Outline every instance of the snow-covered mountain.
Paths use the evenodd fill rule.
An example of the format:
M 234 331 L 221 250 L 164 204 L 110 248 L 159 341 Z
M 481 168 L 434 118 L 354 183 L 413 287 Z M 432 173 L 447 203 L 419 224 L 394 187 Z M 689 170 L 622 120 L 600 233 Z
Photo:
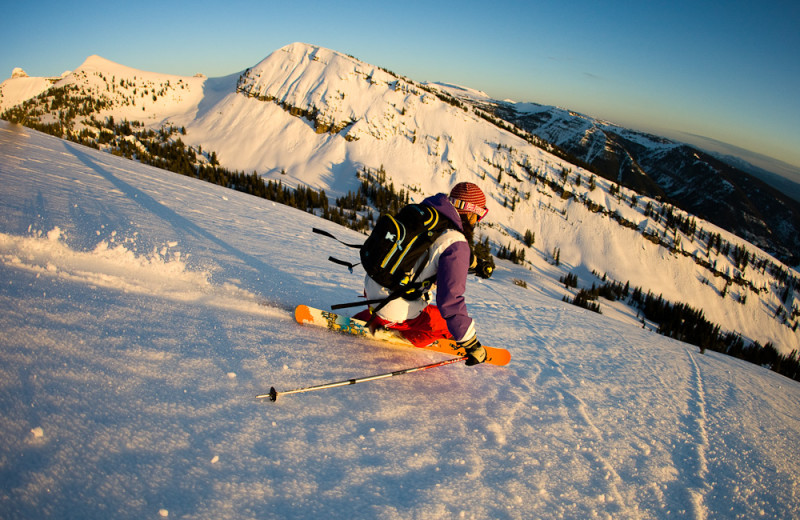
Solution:
M 685 143 L 625 128 L 562 108 L 531 103 L 518 103 L 494 100 L 485 95 L 449 85 L 439 85 L 442 89 L 459 99 L 488 111 L 544 140 L 557 146 L 576 162 L 585 166 L 597 174 L 651 197 L 670 202 L 683 209 L 725 228 L 794 265 L 800 261 L 800 185 L 767 171 L 756 176 L 757 169 L 743 161 L 707 152 Z
M 248 172 L 289 185 L 307 185 L 338 197 L 360 186 L 355 173 L 364 168 L 386 171 L 386 183 L 407 191 L 415 201 L 465 180 L 479 184 L 488 195 L 490 212 L 480 234 L 498 248 L 524 252 L 524 266 L 545 278 L 576 274 L 583 289 L 611 280 L 702 310 L 708 320 L 751 341 L 770 342 L 786 354 L 798 348 L 797 273 L 758 248 L 728 232 L 661 201 L 635 193 L 548 152 L 549 146 L 509 123 L 475 107 L 438 86 L 425 85 L 329 49 L 298 43 L 280 49 L 247 71 L 222 78 L 168 76 L 131 69 L 94 56 L 33 99 L 2 107 L 6 118 L 117 153 L 123 144 L 143 157 L 155 144 L 136 129 L 160 133 L 188 148 L 198 164 L 218 162 L 227 168 Z M 0 84 L 4 99 L 16 99 L 17 77 Z M 535 237 L 527 246 L 523 236 Z
M 30 77 L 20 68 L 16 68 L 12 73 L 12 77 L 0 84 L 0 112 L 8 108 L 19 104 L 40 94 L 52 86 L 60 78 L 52 78 Z
M 118 157 L 0 121 L 0 509 L 3 519 L 58 518 L 327 519 L 564 519 L 613 518 L 617 520 L 800 518 L 800 384 L 761 367 L 714 352 L 706 353 L 643 328 L 624 305 L 604 303 L 602 316 L 559 301 L 567 291 L 553 276 L 560 268 L 537 261 L 532 269 L 501 260 L 491 280 L 469 279 L 466 297 L 483 342 L 508 347 L 513 357 L 508 367 L 454 365 L 379 381 L 261 402 L 253 398 L 274 386 L 280 391 L 423 365 L 446 359 L 440 354 L 384 345 L 295 324 L 291 310 L 298 301 L 321 307 L 353 299 L 360 291 L 363 275 L 331 267 L 326 256 L 350 251 L 310 231 L 319 226 L 351 242 L 364 237 L 302 211 Z M 670 255 L 603 218 L 596 218 L 595 232 L 607 238 L 609 253 L 630 241 L 653 258 Z M 560 217 L 564 232 L 589 252 L 595 247 L 577 229 L 574 207 Z M 672 270 L 649 269 L 650 286 L 664 285 Z M 698 273 L 688 268 L 682 274 L 688 281 Z

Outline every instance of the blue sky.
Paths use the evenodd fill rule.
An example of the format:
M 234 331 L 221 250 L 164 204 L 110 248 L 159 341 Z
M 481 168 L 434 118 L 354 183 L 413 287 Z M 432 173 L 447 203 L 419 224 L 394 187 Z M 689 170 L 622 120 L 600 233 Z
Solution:
M 624 1 L 612 2 L 578 1 L 543 2 L 529 1 L 456 2 L 294 1 L 156 2 L 14 2 L 4 8 L 4 27 L 0 35 L 0 79 L 10 77 L 13 67 L 21 67 L 32 76 L 56 75 L 78 67 L 92 53 L 138 69 L 184 75 L 200 72 L 212 77 L 238 73 L 295 40 L 331 48 L 420 81 L 443 81 L 483 90 L 493 97 L 558 105 L 619 124 L 674 137 L 683 132 L 714 139 L 800 166 L 800 4 L 796 1 Z

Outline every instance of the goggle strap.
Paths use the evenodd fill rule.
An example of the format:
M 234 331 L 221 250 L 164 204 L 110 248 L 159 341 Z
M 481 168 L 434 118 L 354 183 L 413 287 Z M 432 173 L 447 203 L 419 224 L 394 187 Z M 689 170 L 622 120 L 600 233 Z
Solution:
M 488 212 L 488 208 L 484 208 L 473 203 L 461 200 L 456 198 L 450 197 L 449 199 L 456 209 L 464 210 L 478 215 L 480 219 L 484 218 Z

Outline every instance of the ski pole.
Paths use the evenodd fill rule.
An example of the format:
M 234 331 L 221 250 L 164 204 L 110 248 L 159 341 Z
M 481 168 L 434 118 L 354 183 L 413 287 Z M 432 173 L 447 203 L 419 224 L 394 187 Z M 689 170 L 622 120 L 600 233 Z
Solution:
M 278 392 L 273 386 L 268 393 L 257 395 L 256 399 L 268 398 L 275 403 L 278 396 L 319 390 L 349 385 L 382 379 L 409 373 L 426 370 L 467 360 L 467 356 L 454 358 L 431 364 L 415 367 L 408 368 L 392 372 L 360 378 L 351 379 L 292 390 Z
M 332 234 L 326 231 L 316 228 L 312 228 L 312 232 L 331 238 L 337 241 L 346 246 L 353 248 L 361 248 L 363 244 L 357 244 L 347 243 L 340 240 Z

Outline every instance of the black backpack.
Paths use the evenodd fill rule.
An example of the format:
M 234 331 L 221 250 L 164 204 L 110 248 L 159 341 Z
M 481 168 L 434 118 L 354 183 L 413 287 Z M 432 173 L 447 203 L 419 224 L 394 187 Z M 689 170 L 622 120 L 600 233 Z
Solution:
M 361 263 L 367 274 L 380 285 L 386 287 L 394 293 L 408 287 L 405 297 L 412 298 L 418 297 L 418 292 L 426 281 L 417 279 L 419 273 L 414 273 L 414 267 L 421 257 L 428 252 L 429 247 L 446 229 L 455 229 L 449 218 L 442 216 L 435 208 L 422 204 L 411 204 L 402 209 L 396 216 L 385 214 L 379 218 L 372 232 L 360 249 Z

